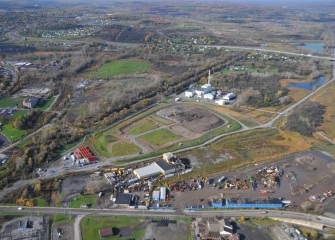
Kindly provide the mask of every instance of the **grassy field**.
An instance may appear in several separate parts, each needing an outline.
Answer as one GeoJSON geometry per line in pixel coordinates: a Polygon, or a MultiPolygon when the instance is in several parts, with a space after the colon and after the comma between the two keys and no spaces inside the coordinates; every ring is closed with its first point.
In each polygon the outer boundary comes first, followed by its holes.
{"type": "Polygon", "coordinates": [[[147,62],[135,61],[118,60],[110,63],[105,64],[99,69],[95,72],[89,74],[89,77],[98,78],[108,78],[123,74],[139,73],[143,73],[149,71],[150,67],[150,66],[147,62]]]}
{"type": "Polygon", "coordinates": [[[112,154],[108,146],[112,143],[116,141],[118,139],[111,135],[107,132],[97,137],[93,142],[93,148],[96,152],[99,155],[105,157],[112,157],[112,154]]]}
{"type": "MultiPolygon", "coordinates": [[[[14,142],[18,140],[23,136],[27,134],[27,130],[23,130],[14,128],[11,124],[8,123],[2,126],[2,132],[7,138],[10,142],[14,142]]],[[[21,111],[17,111],[11,118],[12,119],[17,119],[25,115],[27,111],[23,110],[19,110],[21,111]]]]}
{"type": "Polygon", "coordinates": [[[79,195],[76,199],[76,200],[71,201],[69,205],[71,209],[72,208],[80,208],[81,206],[81,204],[85,204],[94,205],[98,197],[97,194],[93,194],[91,195],[79,195]]]}
{"type": "MultiPolygon", "coordinates": [[[[88,216],[83,218],[81,222],[82,239],[85,240],[100,239],[99,234],[99,229],[104,228],[111,227],[115,229],[123,227],[130,226],[133,228],[140,225],[144,219],[140,217],[110,216],[112,217],[102,216],[88,216]]],[[[130,236],[124,237],[119,237],[115,236],[108,238],[103,238],[108,240],[115,239],[131,239],[129,238],[141,239],[144,237],[145,229],[140,229],[136,231],[130,236]]]]}
{"type": "Polygon", "coordinates": [[[58,224],[59,223],[65,224],[65,223],[69,224],[73,224],[74,221],[72,217],[66,214],[56,214],[52,216],[52,218],[53,222],[58,224]]]}
{"type": "Polygon", "coordinates": [[[139,138],[144,140],[149,143],[153,145],[160,146],[167,144],[167,143],[175,141],[182,138],[180,136],[172,132],[167,129],[159,129],[159,130],[143,135],[139,137],[139,138]]]}
{"type": "Polygon", "coordinates": [[[128,130],[128,133],[132,135],[136,135],[147,132],[148,131],[155,129],[158,127],[155,123],[151,121],[146,119],[143,119],[138,122],[134,123],[132,127],[128,130]]]}
{"type": "Polygon", "coordinates": [[[294,132],[286,131],[281,131],[274,129],[258,129],[255,130],[239,133],[225,137],[211,144],[205,149],[196,149],[183,153],[181,157],[194,156],[198,161],[200,166],[199,171],[205,171],[208,173],[222,171],[228,171],[258,162],[265,161],[286,156],[287,154],[304,151],[310,149],[315,141],[313,138],[304,137],[294,132]],[[213,158],[227,152],[234,157],[233,159],[222,161],[215,164],[209,164],[213,162],[213,158]]]}
{"type": "Polygon", "coordinates": [[[34,198],[34,200],[35,206],[40,207],[49,207],[49,205],[47,201],[43,198],[41,196],[34,198]]]}
{"type": "Polygon", "coordinates": [[[24,130],[17,129],[13,127],[9,124],[5,124],[2,128],[2,132],[7,138],[10,142],[14,142],[18,140],[25,135],[26,135],[27,132],[28,131],[24,130]]]}
{"type": "Polygon", "coordinates": [[[50,98],[43,103],[42,105],[38,104],[39,105],[34,108],[34,109],[45,110],[49,108],[54,101],[55,101],[56,97],[52,97],[50,98]]]}
{"type": "Polygon", "coordinates": [[[18,98],[3,98],[5,99],[0,99],[0,108],[12,108],[16,106],[22,102],[22,99],[18,98]]]}
{"type": "Polygon", "coordinates": [[[116,142],[116,143],[112,145],[112,150],[111,155],[115,157],[119,156],[123,156],[128,155],[135,154],[139,153],[142,149],[136,145],[135,144],[123,141],[119,141],[121,142],[116,142]]]}

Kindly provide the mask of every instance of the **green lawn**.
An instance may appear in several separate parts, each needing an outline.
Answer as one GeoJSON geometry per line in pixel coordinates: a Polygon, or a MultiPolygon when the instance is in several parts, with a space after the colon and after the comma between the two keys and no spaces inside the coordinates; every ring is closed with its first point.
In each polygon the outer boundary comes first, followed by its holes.
{"type": "Polygon", "coordinates": [[[117,140],[114,136],[110,135],[106,132],[95,139],[93,145],[94,150],[96,151],[98,155],[105,157],[111,157],[112,155],[112,154],[108,149],[108,145],[113,142],[117,141],[117,140]]]}
{"type": "Polygon", "coordinates": [[[12,108],[16,106],[23,101],[21,100],[23,99],[17,98],[3,98],[5,99],[0,99],[0,108],[12,108]]]}
{"type": "Polygon", "coordinates": [[[143,135],[140,137],[139,138],[144,140],[149,143],[158,146],[160,146],[165,144],[182,138],[178,135],[172,132],[167,129],[159,129],[159,130],[143,135]]]}
{"type": "Polygon", "coordinates": [[[148,131],[152,130],[158,127],[155,123],[146,119],[144,119],[140,121],[135,123],[133,127],[131,127],[128,131],[128,133],[132,135],[136,135],[147,132],[148,131]]]}
{"type": "Polygon", "coordinates": [[[14,142],[18,140],[23,136],[26,135],[27,131],[26,130],[22,130],[14,128],[9,124],[5,124],[2,128],[2,132],[7,138],[10,142],[14,142]]]}
{"type": "Polygon", "coordinates": [[[52,97],[50,98],[43,103],[42,105],[38,104],[34,109],[45,110],[49,108],[56,98],[57,97],[52,97]]]}
{"type": "Polygon", "coordinates": [[[81,204],[88,204],[92,206],[94,205],[98,197],[98,195],[97,194],[93,194],[91,195],[80,195],[76,198],[77,199],[70,202],[70,208],[80,208],[81,206],[81,204]]]}
{"type": "Polygon", "coordinates": [[[105,64],[99,69],[95,72],[89,74],[89,77],[98,78],[107,78],[112,77],[123,74],[138,73],[143,73],[149,71],[150,67],[150,65],[146,62],[136,61],[118,60],[110,63],[105,64]]]}
{"type": "MultiPolygon", "coordinates": [[[[27,130],[25,130],[17,129],[11,126],[12,125],[8,123],[2,126],[2,132],[7,138],[10,142],[14,142],[18,140],[27,133],[27,130]]],[[[13,114],[14,115],[10,118],[12,119],[16,119],[20,118],[25,115],[27,111],[23,110],[20,110],[13,114]]]]}
{"type": "Polygon", "coordinates": [[[53,215],[52,219],[54,223],[64,223],[73,224],[74,221],[71,216],[70,216],[66,214],[57,214],[53,215]]]}
{"type": "MultiPolygon", "coordinates": [[[[82,240],[102,239],[99,236],[99,229],[103,228],[112,227],[113,229],[127,226],[131,226],[133,228],[140,225],[144,218],[134,216],[130,217],[122,216],[88,216],[81,219],[81,224],[82,240]]],[[[121,237],[114,236],[109,238],[103,238],[107,240],[116,239],[131,239],[129,238],[141,239],[144,237],[145,229],[140,229],[134,232],[131,236],[121,237]]]]}
{"type": "Polygon", "coordinates": [[[112,156],[124,156],[128,155],[135,154],[139,153],[142,149],[136,145],[132,143],[126,142],[116,142],[112,147],[112,156]]]}
{"type": "Polygon", "coordinates": [[[35,206],[40,207],[48,207],[49,205],[48,203],[45,199],[40,196],[35,198],[34,199],[35,206]]]}

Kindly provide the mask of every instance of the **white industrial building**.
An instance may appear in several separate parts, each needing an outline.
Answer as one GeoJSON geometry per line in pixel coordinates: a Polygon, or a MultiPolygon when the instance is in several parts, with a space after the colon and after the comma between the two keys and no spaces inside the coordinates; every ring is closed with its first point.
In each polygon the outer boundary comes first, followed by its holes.
{"type": "Polygon", "coordinates": [[[144,167],[136,169],[133,172],[135,176],[139,179],[143,179],[161,175],[161,174],[166,175],[172,173],[176,171],[177,170],[166,161],[164,160],[160,160],[156,162],[144,167]]]}
{"type": "Polygon", "coordinates": [[[227,101],[233,100],[237,97],[236,96],[234,93],[230,93],[226,94],[223,98],[223,100],[229,100],[227,101]]]}
{"type": "Polygon", "coordinates": [[[195,88],[192,84],[185,92],[185,97],[189,97],[190,98],[194,97],[195,93],[195,88]]]}
{"type": "Polygon", "coordinates": [[[195,94],[199,96],[204,96],[204,95],[212,92],[212,89],[211,84],[208,83],[203,85],[199,88],[196,88],[195,90],[195,94]]]}
{"type": "Polygon", "coordinates": [[[206,93],[208,94],[204,94],[204,99],[213,100],[214,100],[214,95],[211,93],[206,93]]]}
{"type": "MultiPolygon", "coordinates": [[[[197,87],[193,85],[190,86],[188,90],[185,91],[185,97],[191,97],[189,98],[196,96],[199,98],[201,98],[205,96],[207,94],[211,94],[212,92],[212,87],[210,83],[210,70],[209,72],[208,79],[208,83],[205,84],[200,87],[197,87]]],[[[209,97],[208,95],[207,97],[209,97]]],[[[214,97],[213,98],[214,100],[214,97]]]]}
{"type": "Polygon", "coordinates": [[[215,103],[222,106],[226,104],[227,101],[222,99],[218,99],[220,100],[215,101],[215,103]]]}

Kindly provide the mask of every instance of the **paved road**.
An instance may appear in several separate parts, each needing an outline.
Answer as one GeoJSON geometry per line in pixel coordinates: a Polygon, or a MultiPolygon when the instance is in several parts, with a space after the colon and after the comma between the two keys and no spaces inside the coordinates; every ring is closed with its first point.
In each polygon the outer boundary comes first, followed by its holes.
{"type": "Polygon", "coordinates": [[[81,236],[81,232],[80,225],[81,219],[86,215],[79,215],[75,218],[74,229],[74,240],[82,240],[81,236]]]}
{"type": "Polygon", "coordinates": [[[317,56],[315,55],[298,53],[290,52],[275,50],[261,48],[257,47],[239,46],[220,45],[198,45],[199,47],[208,48],[225,48],[229,49],[246,50],[258,51],[265,52],[276,53],[289,55],[306,57],[308,58],[321,59],[334,61],[335,59],[334,57],[324,56],[317,56]]]}
{"type": "Polygon", "coordinates": [[[159,216],[168,217],[213,217],[217,216],[230,217],[238,217],[242,216],[249,217],[258,217],[262,216],[271,217],[287,218],[292,219],[308,221],[318,223],[327,226],[335,228],[335,219],[309,214],[304,213],[287,211],[279,210],[267,210],[266,214],[261,213],[263,210],[235,210],[201,211],[186,211],[178,213],[174,211],[143,210],[121,209],[80,209],[58,208],[46,207],[42,208],[38,207],[25,207],[20,211],[17,207],[9,206],[0,206],[0,212],[20,212],[25,213],[48,214],[65,214],[80,215],[76,223],[79,224],[81,218],[85,215],[91,214],[95,214],[103,216],[134,216],[155,217],[159,216]]]}
{"type": "Polygon", "coordinates": [[[319,87],[314,91],[309,94],[297,102],[293,104],[281,112],[271,120],[267,123],[261,125],[256,127],[272,127],[274,122],[278,120],[281,116],[287,114],[292,110],[306,101],[313,96],[318,93],[325,88],[331,84],[335,81],[335,76],[334,78],[326,82],[326,83],[319,87]]]}

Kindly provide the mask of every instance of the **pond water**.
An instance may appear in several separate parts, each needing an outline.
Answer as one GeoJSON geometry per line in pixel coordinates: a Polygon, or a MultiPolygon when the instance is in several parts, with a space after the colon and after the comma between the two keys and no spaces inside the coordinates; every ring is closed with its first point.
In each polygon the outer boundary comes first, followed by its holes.
{"type": "Polygon", "coordinates": [[[304,44],[299,46],[307,50],[314,52],[322,52],[323,50],[323,46],[325,46],[321,43],[302,43],[304,44]]]}
{"type": "Polygon", "coordinates": [[[317,86],[321,86],[327,79],[323,76],[318,77],[315,81],[311,82],[293,82],[288,84],[288,88],[298,88],[305,89],[309,91],[311,91],[317,86]]]}

